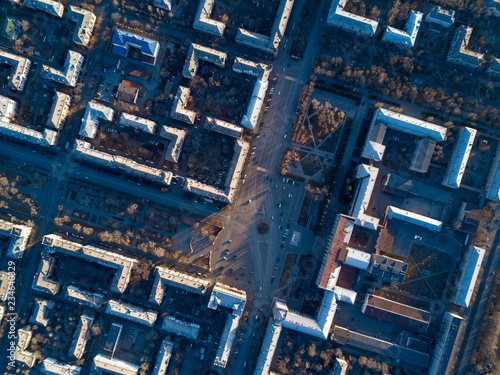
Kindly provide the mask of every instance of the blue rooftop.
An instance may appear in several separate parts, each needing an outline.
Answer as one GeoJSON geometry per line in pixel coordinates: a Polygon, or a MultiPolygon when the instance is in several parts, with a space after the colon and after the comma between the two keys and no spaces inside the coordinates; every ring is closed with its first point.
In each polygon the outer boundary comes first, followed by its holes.
{"type": "Polygon", "coordinates": [[[138,46],[143,54],[150,55],[156,57],[158,53],[159,49],[159,44],[157,41],[134,34],[118,29],[116,29],[113,35],[112,44],[114,45],[113,52],[117,54],[125,56],[128,49],[127,44],[133,44],[134,46],[138,46]]]}

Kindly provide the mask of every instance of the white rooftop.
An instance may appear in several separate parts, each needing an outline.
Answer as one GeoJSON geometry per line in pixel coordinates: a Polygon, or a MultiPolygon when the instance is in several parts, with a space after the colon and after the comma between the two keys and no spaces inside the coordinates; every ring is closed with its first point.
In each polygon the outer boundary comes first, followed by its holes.
{"type": "Polygon", "coordinates": [[[357,168],[356,178],[360,180],[358,190],[352,207],[352,211],[351,215],[356,219],[356,224],[363,227],[374,230],[378,230],[379,219],[366,214],[371,197],[378,175],[379,169],[375,167],[364,164],[360,164],[357,168]]]}
{"type": "Polygon", "coordinates": [[[55,358],[47,358],[43,361],[42,368],[42,374],[51,375],[80,375],[81,367],[74,365],[67,364],[58,362],[55,358]]]}
{"type": "Polygon", "coordinates": [[[0,219],[0,234],[6,236],[10,237],[10,241],[7,250],[6,256],[15,259],[19,259],[23,256],[32,228],[26,225],[16,224],[0,219]]]}
{"type": "Polygon", "coordinates": [[[24,0],[24,5],[43,11],[51,15],[61,18],[63,17],[64,8],[63,4],[53,0],[24,0]]]}
{"type": "Polygon", "coordinates": [[[122,113],[119,120],[119,124],[132,127],[150,134],[154,134],[157,126],[156,122],[131,114],[127,113],[122,113]]]}
{"type": "Polygon", "coordinates": [[[114,110],[111,108],[95,102],[88,102],[85,113],[82,119],[82,124],[80,128],[79,135],[90,138],[95,138],[98,127],[98,119],[104,119],[102,120],[112,121],[114,114],[114,110]]]}
{"type": "Polygon", "coordinates": [[[22,91],[26,82],[31,62],[29,59],[19,56],[0,50],[0,63],[9,65],[12,67],[11,70],[10,79],[8,85],[15,90],[22,91]]]}
{"type": "Polygon", "coordinates": [[[196,340],[199,334],[200,325],[195,323],[190,323],[177,319],[172,316],[168,316],[164,318],[161,328],[162,330],[191,339],[196,340]]]}
{"type": "Polygon", "coordinates": [[[243,132],[242,128],[233,124],[213,117],[207,116],[204,125],[205,129],[210,130],[233,137],[238,138],[242,136],[243,132]]]}
{"type": "Polygon", "coordinates": [[[110,359],[102,354],[98,354],[98,355],[94,357],[93,364],[90,375],[100,375],[104,370],[106,373],[110,373],[114,375],[137,375],[139,372],[139,366],[131,363],[114,358],[110,359]]]}
{"type": "Polygon", "coordinates": [[[85,9],[70,5],[68,10],[67,17],[72,21],[77,23],[75,31],[73,35],[73,40],[74,42],[83,46],[87,46],[90,41],[96,20],[95,14],[85,9]]]}
{"type": "Polygon", "coordinates": [[[423,227],[429,230],[436,231],[440,232],[443,222],[412,212],[392,206],[387,206],[386,213],[389,219],[397,219],[416,225],[423,227]]]}
{"type": "Polygon", "coordinates": [[[48,252],[59,252],[100,264],[117,269],[117,271],[113,279],[111,288],[114,292],[123,293],[127,287],[133,265],[136,261],[134,259],[89,245],[84,246],[80,244],[66,240],[55,234],[50,234],[43,237],[42,242],[47,248],[48,252]]]}
{"type": "Polygon", "coordinates": [[[374,20],[351,13],[345,11],[344,8],[348,0],[333,0],[329,12],[327,20],[328,25],[341,28],[347,31],[366,36],[373,36],[376,32],[378,26],[378,22],[374,20]]]}
{"type": "Polygon", "coordinates": [[[496,155],[491,164],[490,169],[488,173],[486,188],[487,195],[485,196],[489,199],[500,201],[500,145],[497,146],[496,155]]]}
{"type": "Polygon", "coordinates": [[[93,323],[93,318],[85,314],[80,316],[80,319],[76,330],[74,334],[73,340],[70,347],[70,351],[71,355],[78,359],[82,358],[88,338],[90,335],[90,329],[93,323]]]}
{"type": "Polygon", "coordinates": [[[224,23],[210,18],[215,1],[216,0],[200,0],[200,1],[195,17],[194,16],[193,28],[202,31],[212,34],[216,36],[222,37],[224,33],[226,25],[224,23]]]}
{"type": "Polygon", "coordinates": [[[469,246],[468,250],[461,262],[461,272],[456,284],[458,288],[455,295],[452,297],[452,301],[458,305],[464,307],[469,307],[470,303],[475,287],[482,264],[485,253],[485,249],[473,246],[469,246]]]}
{"type": "Polygon", "coordinates": [[[216,309],[220,305],[227,308],[232,309],[234,315],[241,316],[245,306],[246,300],[246,292],[242,290],[217,282],[214,287],[208,304],[208,308],[216,309]]]}
{"type": "Polygon", "coordinates": [[[196,112],[191,110],[186,109],[188,104],[188,100],[190,95],[190,89],[183,86],[179,86],[176,93],[175,98],[173,102],[170,114],[171,117],[180,121],[187,123],[191,125],[194,124],[196,116],[196,112]]]}
{"type": "Polygon", "coordinates": [[[59,70],[46,65],[42,65],[42,70],[41,74],[43,78],[47,79],[73,87],[75,87],[81,70],[84,59],[83,55],[77,52],[69,50],[67,54],[63,69],[64,70],[59,70]]]}
{"type": "Polygon", "coordinates": [[[411,11],[405,30],[396,29],[396,28],[389,26],[387,28],[382,39],[384,41],[391,42],[395,44],[410,48],[414,47],[419,30],[421,25],[423,14],[417,11],[411,11]]]}
{"type": "Polygon", "coordinates": [[[158,352],[157,357],[154,368],[151,375],[165,375],[167,371],[170,359],[172,354],[174,343],[165,339],[164,339],[161,344],[158,352]]]}
{"type": "Polygon", "coordinates": [[[69,108],[71,101],[71,97],[67,94],[56,91],[54,97],[52,106],[48,117],[47,126],[49,126],[58,129],[60,128],[61,124],[66,118],[68,114],[69,108]]]}
{"type": "Polygon", "coordinates": [[[177,163],[180,155],[185,138],[186,134],[184,130],[179,129],[165,125],[160,129],[160,137],[165,138],[170,140],[168,147],[165,154],[165,160],[175,163],[177,163]]]}
{"type": "Polygon", "coordinates": [[[470,153],[472,149],[477,131],[471,128],[463,127],[459,131],[453,152],[442,183],[445,186],[452,188],[459,188],[464,174],[470,153]]]}
{"type": "Polygon", "coordinates": [[[183,68],[182,75],[186,78],[190,79],[196,76],[197,70],[199,66],[199,60],[201,60],[215,65],[221,68],[225,66],[225,62],[227,57],[226,53],[204,46],[199,44],[191,43],[188,52],[185,63],[183,68]]]}
{"type": "Polygon", "coordinates": [[[347,249],[347,254],[346,258],[343,263],[358,269],[365,270],[368,268],[371,259],[371,255],[372,254],[349,247],[347,249]]]}
{"type": "Polygon", "coordinates": [[[116,300],[109,300],[106,306],[105,313],[111,315],[119,317],[126,320],[152,327],[156,321],[158,313],[154,311],[146,310],[140,307],[126,303],[116,300]]]}
{"type": "Polygon", "coordinates": [[[118,155],[109,154],[92,148],[90,143],[77,139],[74,151],[78,154],[78,157],[112,168],[122,169],[127,173],[158,182],[165,185],[170,185],[173,176],[172,172],[163,170],[139,163],[134,160],[118,155]]]}

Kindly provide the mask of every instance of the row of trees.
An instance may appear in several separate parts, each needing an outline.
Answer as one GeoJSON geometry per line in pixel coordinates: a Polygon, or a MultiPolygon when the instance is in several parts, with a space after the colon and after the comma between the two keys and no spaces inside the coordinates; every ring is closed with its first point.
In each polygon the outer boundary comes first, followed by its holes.
{"type": "Polygon", "coordinates": [[[470,121],[481,122],[496,128],[500,128],[500,111],[499,109],[481,104],[479,100],[475,99],[465,99],[457,93],[451,94],[442,89],[434,89],[430,87],[425,87],[419,88],[410,82],[406,76],[399,76],[394,77],[388,74],[384,68],[380,66],[372,65],[370,69],[356,66],[352,63],[344,65],[336,58],[325,57],[318,60],[315,65],[314,73],[328,77],[338,79],[341,81],[363,87],[369,88],[396,99],[412,102],[440,111],[457,116],[461,116],[470,121]]]}

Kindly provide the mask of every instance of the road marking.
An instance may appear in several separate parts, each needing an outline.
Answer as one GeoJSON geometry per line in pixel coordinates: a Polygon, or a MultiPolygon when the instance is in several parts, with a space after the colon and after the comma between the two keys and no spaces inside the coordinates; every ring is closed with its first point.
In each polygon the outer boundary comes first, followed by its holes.
{"type": "Polygon", "coordinates": [[[290,76],[285,75],[284,78],[284,79],[289,80],[294,82],[303,83],[302,81],[290,76]]]}

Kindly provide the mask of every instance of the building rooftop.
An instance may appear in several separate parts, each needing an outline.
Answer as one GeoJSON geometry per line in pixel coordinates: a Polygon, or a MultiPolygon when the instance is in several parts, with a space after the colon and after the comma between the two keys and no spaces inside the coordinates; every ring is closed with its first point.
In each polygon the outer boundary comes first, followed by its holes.
{"type": "Polygon", "coordinates": [[[109,154],[92,148],[91,143],[76,139],[76,146],[74,150],[80,158],[111,168],[123,169],[126,173],[157,182],[164,185],[170,185],[173,176],[172,172],[154,168],[144,164],[139,163],[134,160],[118,155],[109,154]]]}
{"type": "Polygon", "coordinates": [[[323,259],[322,265],[320,269],[316,283],[319,288],[332,291],[336,284],[339,272],[340,272],[339,256],[342,249],[346,247],[349,242],[354,226],[355,218],[340,214],[337,216],[330,235],[329,243],[327,247],[328,250],[323,259]]]}
{"type": "Polygon", "coordinates": [[[366,294],[364,302],[361,310],[364,314],[383,320],[397,324],[411,331],[416,331],[422,333],[426,331],[430,323],[431,316],[430,312],[419,309],[381,297],[370,294],[366,294]]]}
{"type": "Polygon", "coordinates": [[[116,97],[119,100],[121,100],[129,103],[136,104],[139,95],[140,89],[140,88],[126,84],[122,81],[119,85],[117,90],[116,97]]]}
{"type": "Polygon", "coordinates": [[[256,129],[261,111],[265,98],[267,90],[269,83],[268,81],[263,81],[259,79],[255,83],[249,103],[247,109],[246,114],[242,117],[241,125],[251,129],[256,129]]]}
{"type": "Polygon", "coordinates": [[[240,127],[233,124],[213,117],[207,116],[204,125],[205,129],[221,133],[222,134],[237,138],[241,137],[243,133],[243,129],[240,127]]]}
{"type": "Polygon", "coordinates": [[[121,301],[115,300],[109,300],[106,305],[105,313],[111,315],[119,317],[126,320],[129,320],[136,323],[145,325],[151,327],[153,326],[157,318],[158,313],[154,311],[146,310],[137,306],[125,303],[121,301]]]}
{"type": "MultiPolygon", "coordinates": [[[[0,301],[6,301],[8,295],[9,289],[9,274],[8,272],[0,271],[0,301]]],[[[12,274],[11,279],[15,276],[13,275],[12,274]]]]}
{"type": "Polygon", "coordinates": [[[450,312],[446,312],[441,326],[439,338],[436,342],[432,359],[428,372],[431,375],[441,375],[454,373],[454,369],[461,346],[461,337],[465,328],[464,319],[455,313],[450,312]]]}
{"type": "Polygon", "coordinates": [[[342,345],[346,345],[366,351],[375,353],[389,358],[394,361],[401,362],[406,365],[423,372],[427,367],[430,361],[430,356],[426,353],[404,347],[394,343],[358,333],[354,331],[341,327],[337,325],[333,334],[335,342],[342,345]]]}
{"type": "Polygon", "coordinates": [[[177,120],[193,125],[195,121],[196,117],[196,111],[186,109],[188,104],[188,100],[190,95],[190,89],[183,86],[179,86],[177,90],[170,114],[171,117],[177,120]]]}
{"type": "Polygon", "coordinates": [[[456,29],[451,42],[446,60],[451,63],[453,63],[474,69],[478,67],[482,62],[485,55],[468,49],[469,40],[473,30],[471,27],[462,25],[456,29]]]}
{"type": "Polygon", "coordinates": [[[378,175],[379,169],[373,166],[364,164],[360,164],[357,168],[356,178],[360,180],[358,187],[356,191],[354,203],[352,205],[351,214],[356,220],[356,224],[365,228],[376,230],[378,229],[379,219],[366,214],[368,208],[378,175]]]}
{"type": "Polygon", "coordinates": [[[500,143],[497,147],[495,156],[490,166],[490,169],[488,173],[487,181],[486,186],[487,198],[493,200],[500,201],[500,143]]]}
{"type": "Polygon", "coordinates": [[[389,26],[387,28],[382,39],[384,41],[390,42],[401,46],[410,48],[414,47],[421,24],[423,16],[423,13],[416,11],[411,11],[409,18],[406,25],[406,29],[402,30],[389,26]]]}
{"type": "Polygon", "coordinates": [[[164,125],[160,131],[160,137],[171,140],[165,154],[165,160],[175,163],[177,163],[180,155],[185,138],[186,132],[183,130],[168,126],[164,125]]]}
{"type": "Polygon", "coordinates": [[[14,118],[17,112],[17,103],[13,100],[9,98],[4,96],[0,96],[0,121],[2,121],[8,123],[14,118]]]}
{"type": "Polygon", "coordinates": [[[112,52],[123,57],[127,57],[130,46],[140,50],[142,56],[142,61],[151,65],[154,65],[158,56],[160,48],[160,43],[154,40],[135,34],[118,29],[117,28],[114,32],[111,43],[113,44],[112,52]]]}
{"type": "Polygon", "coordinates": [[[14,356],[16,361],[22,363],[31,369],[35,363],[36,359],[35,355],[33,353],[26,351],[26,350],[29,345],[32,336],[32,332],[20,328],[17,332],[17,336],[15,352],[14,356]]]}
{"type": "Polygon", "coordinates": [[[75,31],[73,35],[73,41],[78,44],[82,46],[88,46],[91,38],[94,26],[96,21],[96,17],[94,13],[85,9],[70,5],[68,10],[67,17],[72,21],[77,23],[75,31]]]}
{"type": "Polygon", "coordinates": [[[37,131],[26,127],[11,123],[0,120],[0,133],[5,135],[19,139],[28,142],[36,144],[43,146],[54,146],[58,139],[58,132],[54,131],[50,129],[46,129],[42,132],[37,131]]]}
{"type": "Polygon", "coordinates": [[[373,254],[371,263],[367,271],[374,276],[393,283],[402,283],[405,277],[408,266],[405,262],[392,258],[383,255],[373,254]]]}
{"type": "Polygon", "coordinates": [[[429,200],[443,204],[448,204],[451,198],[451,192],[440,189],[436,189],[436,186],[425,184],[415,179],[403,177],[394,173],[388,173],[383,179],[383,191],[390,194],[395,194],[405,198],[411,196],[421,197],[429,200]]]}
{"type": "Polygon", "coordinates": [[[49,320],[47,316],[49,312],[54,306],[54,302],[45,300],[35,299],[35,305],[33,313],[29,320],[31,323],[40,325],[44,327],[48,326],[49,320]]]}
{"type": "Polygon", "coordinates": [[[241,316],[243,312],[245,306],[246,300],[246,292],[242,290],[217,282],[214,287],[209,300],[208,307],[212,309],[217,309],[218,305],[228,308],[232,310],[234,315],[241,316]]]}
{"type": "Polygon", "coordinates": [[[215,187],[190,178],[185,179],[186,183],[184,187],[185,190],[213,199],[219,200],[226,203],[232,203],[240,180],[244,165],[250,146],[248,142],[236,138],[234,150],[235,150],[227,175],[225,183],[225,190],[220,189],[215,187]]]}
{"type": "Polygon", "coordinates": [[[440,232],[443,224],[441,221],[434,219],[412,212],[392,206],[387,206],[386,210],[386,214],[389,219],[398,219],[411,224],[417,225],[432,231],[440,232]]]}
{"type": "Polygon", "coordinates": [[[358,269],[365,270],[368,268],[370,262],[371,254],[364,251],[360,251],[360,250],[348,247],[346,253],[346,257],[342,261],[344,265],[347,265],[358,269]]]}
{"type": "Polygon", "coordinates": [[[46,65],[42,65],[42,69],[41,74],[42,78],[50,80],[73,87],[75,87],[83,64],[84,58],[80,53],[73,51],[69,50],[66,56],[65,62],[62,70],[57,69],[50,67],[46,65]]]}
{"type": "Polygon", "coordinates": [[[197,71],[199,66],[199,60],[201,60],[215,65],[221,68],[225,66],[225,62],[227,57],[226,53],[207,47],[203,46],[199,44],[191,43],[182,72],[182,75],[186,78],[190,79],[196,76],[197,71]]]}
{"type": "Polygon", "coordinates": [[[31,234],[32,228],[28,226],[19,224],[14,224],[8,221],[0,220],[0,235],[10,237],[10,241],[7,250],[6,256],[10,258],[18,259],[22,258],[27,245],[30,234],[31,234]]]}
{"type": "Polygon", "coordinates": [[[56,129],[60,128],[62,123],[66,118],[68,114],[69,108],[71,101],[71,97],[67,94],[56,91],[55,94],[50,112],[48,118],[47,125],[56,129]]]}
{"type": "Polygon", "coordinates": [[[463,307],[469,307],[482,264],[485,253],[485,249],[473,246],[469,246],[461,262],[460,276],[457,280],[456,285],[457,289],[451,300],[456,304],[463,307]]]}
{"type": "Polygon", "coordinates": [[[98,119],[113,121],[114,111],[112,108],[103,105],[95,102],[88,102],[85,113],[82,119],[82,124],[80,128],[79,135],[90,138],[95,138],[98,127],[98,119]]]}
{"type": "Polygon", "coordinates": [[[172,316],[166,316],[163,321],[161,328],[162,330],[194,340],[196,340],[199,334],[200,325],[195,323],[190,323],[177,319],[172,316]]]}
{"type": "Polygon", "coordinates": [[[436,144],[434,140],[423,138],[418,140],[416,149],[412,158],[409,169],[420,173],[427,173],[432,159],[436,144]]]}
{"type": "Polygon", "coordinates": [[[81,367],[74,365],[66,364],[59,362],[53,358],[45,358],[42,364],[42,374],[51,375],[80,375],[81,367]]]}
{"type": "Polygon", "coordinates": [[[31,64],[31,62],[29,59],[19,56],[0,50],[0,63],[9,65],[12,67],[9,81],[8,86],[13,89],[18,91],[22,91],[26,82],[31,64]]]}
{"type": "Polygon", "coordinates": [[[110,374],[115,375],[138,375],[139,371],[139,366],[125,361],[114,358],[110,359],[102,354],[99,354],[94,357],[93,364],[91,370],[90,375],[100,375],[104,372],[106,375],[110,374]]]}
{"type": "Polygon", "coordinates": [[[153,287],[151,291],[149,299],[151,302],[155,302],[159,305],[162,302],[166,285],[168,285],[202,295],[206,293],[207,289],[210,284],[209,280],[202,279],[163,267],[155,267],[155,277],[153,287]]]}
{"type": "Polygon", "coordinates": [[[232,69],[236,72],[240,74],[250,75],[257,78],[262,81],[268,81],[270,73],[272,72],[272,65],[269,65],[248,60],[241,57],[236,57],[234,61],[232,69]]]}
{"type": "Polygon", "coordinates": [[[42,254],[42,257],[39,264],[32,286],[33,289],[45,292],[50,294],[55,295],[59,292],[61,284],[60,283],[50,279],[52,273],[56,262],[55,258],[46,254],[42,254]]]}
{"type": "Polygon", "coordinates": [[[59,18],[63,17],[64,8],[63,4],[56,1],[50,0],[24,0],[24,5],[39,10],[43,11],[51,15],[59,18]]]}
{"type": "Polygon", "coordinates": [[[238,28],[235,39],[237,43],[243,44],[255,48],[271,53],[275,55],[277,54],[282,37],[285,35],[285,31],[287,26],[294,3],[294,0],[281,0],[278,6],[274,20],[270,32],[270,36],[265,36],[242,28],[238,28]]]}
{"type": "Polygon", "coordinates": [[[90,335],[90,329],[93,323],[93,318],[85,314],[80,316],[79,322],[74,335],[73,340],[70,347],[70,351],[71,355],[78,359],[81,359],[85,350],[85,345],[86,347],[87,340],[90,335]]]}
{"type": "Polygon", "coordinates": [[[166,10],[171,11],[172,7],[172,0],[154,0],[153,3],[155,6],[166,10]]]}
{"type": "Polygon", "coordinates": [[[201,0],[198,7],[195,17],[194,16],[193,28],[216,36],[222,37],[224,33],[226,25],[224,23],[210,18],[215,1],[216,0],[201,0]]]}
{"type": "Polygon", "coordinates": [[[282,327],[280,320],[276,320],[271,318],[269,321],[264,338],[257,362],[254,372],[254,375],[267,375],[269,372],[276,348],[278,343],[279,337],[281,333],[282,327]]]}
{"type": "Polygon", "coordinates": [[[434,6],[427,16],[426,18],[426,22],[431,23],[435,23],[440,25],[446,28],[449,27],[455,23],[455,11],[451,10],[445,9],[439,6],[434,6]]]}
{"type": "Polygon", "coordinates": [[[154,368],[151,375],[165,375],[167,371],[170,359],[172,354],[174,343],[165,339],[161,343],[158,353],[154,368]]]}
{"type": "Polygon", "coordinates": [[[445,186],[452,188],[459,188],[464,174],[470,153],[472,149],[477,131],[471,128],[463,127],[459,130],[451,158],[446,171],[442,184],[445,186]]]}
{"type": "Polygon", "coordinates": [[[118,293],[123,293],[127,287],[130,277],[131,270],[136,260],[108,251],[89,245],[84,246],[80,244],[66,240],[59,236],[54,234],[50,234],[43,237],[42,243],[46,248],[49,253],[59,252],[89,261],[98,263],[117,270],[112,282],[111,290],[118,293]]]}
{"type": "Polygon", "coordinates": [[[351,13],[345,11],[344,8],[348,0],[333,0],[329,12],[327,20],[328,25],[341,28],[347,31],[366,36],[373,36],[376,32],[378,26],[378,22],[374,20],[351,13]]]}
{"type": "Polygon", "coordinates": [[[220,339],[220,343],[215,356],[214,365],[225,368],[235,339],[240,320],[240,316],[229,314],[220,339]]]}
{"type": "Polygon", "coordinates": [[[129,126],[150,134],[154,134],[157,126],[156,122],[127,113],[122,113],[119,120],[119,124],[126,126],[129,126]]]}
{"type": "Polygon", "coordinates": [[[75,286],[66,286],[64,297],[74,302],[92,307],[97,308],[101,307],[104,299],[104,295],[102,294],[89,292],[81,289],[75,286]]]}
{"type": "Polygon", "coordinates": [[[496,77],[500,77],[500,58],[494,58],[491,62],[487,72],[488,73],[496,77]]]}

